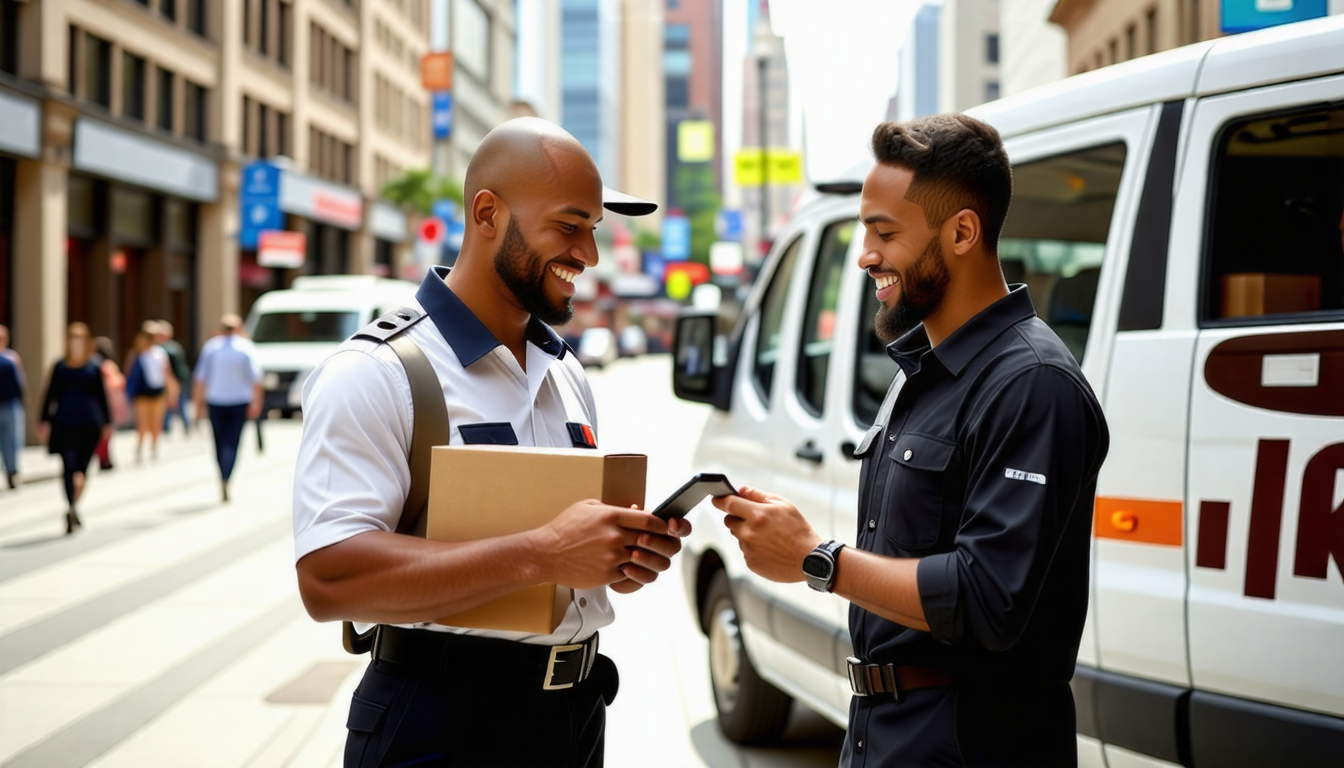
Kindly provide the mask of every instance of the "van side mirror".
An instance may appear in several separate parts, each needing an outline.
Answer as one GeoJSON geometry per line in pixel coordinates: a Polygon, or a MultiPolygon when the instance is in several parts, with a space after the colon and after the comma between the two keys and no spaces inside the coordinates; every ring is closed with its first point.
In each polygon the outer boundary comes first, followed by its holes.
{"type": "Polygon", "coordinates": [[[717,313],[702,311],[685,311],[676,322],[673,345],[673,391],[677,397],[689,401],[706,403],[722,410],[728,410],[731,402],[731,370],[726,362],[715,362],[715,346],[722,346],[724,341],[716,338],[717,313]]]}

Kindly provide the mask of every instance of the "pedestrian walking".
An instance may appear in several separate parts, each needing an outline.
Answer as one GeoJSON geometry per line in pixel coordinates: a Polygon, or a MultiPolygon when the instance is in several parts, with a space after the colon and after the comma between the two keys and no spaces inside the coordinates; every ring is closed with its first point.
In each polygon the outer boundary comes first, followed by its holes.
{"type": "Polygon", "coordinates": [[[156,328],[150,320],[134,337],[132,357],[127,367],[127,389],[134,409],[137,438],[136,447],[136,461],[142,460],[144,439],[149,436],[151,458],[157,459],[157,444],[162,431],[170,386],[175,381],[166,352],[155,343],[156,328]]]}
{"type": "Polygon", "coordinates": [[[82,523],[77,511],[77,504],[86,485],[87,468],[100,439],[111,433],[110,412],[100,368],[93,362],[94,346],[88,327],[82,322],[70,323],[67,334],[65,356],[53,365],[42,402],[39,436],[47,443],[49,453],[60,456],[62,461],[64,489],[69,508],[65,514],[66,534],[72,534],[82,523]]]}
{"type": "Polygon", "coordinates": [[[175,330],[173,324],[167,320],[161,319],[154,321],[156,343],[167,354],[174,379],[178,382],[175,398],[170,391],[167,401],[163,425],[163,432],[168,434],[172,416],[176,414],[181,422],[184,435],[190,434],[191,428],[187,405],[191,397],[188,385],[192,378],[192,370],[184,347],[174,338],[175,330]]]}
{"type": "Polygon", "coordinates": [[[256,417],[260,411],[263,394],[261,383],[262,372],[252,342],[240,334],[242,320],[235,314],[226,314],[221,319],[221,334],[209,339],[202,347],[193,376],[193,399],[197,423],[202,422],[207,408],[212,429],[217,461],[221,476],[221,496],[223,501],[229,501],[229,483],[236,461],[242,430],[247,421],[256,417]]]}
{"type": "Polygon", "coordinates": [[[871,141],[877,164],[864,181],[859,214],[865,229],[858,265],[873,278],[879,303],[875,327],[899,369],[873,426],[854,454],[861,459],[856,545],[822,540],[792,502],[761,490],[742,487],[740,496],[716,499],[751,571],[776,582],[801,582],[849,601],[851,707],[840,766],[971,765],[1066,766],[1077,764],[1074,700],[1070,687],[1087,610],[1092,509],[1099,471],[1108,450],[1108,430],[1101,408],[1068,347],[1037,316],[1025,285],[1006,286],[996,249],[1012,193],[1011,167],[996,129],[964,115],[940,115],[878,126],[871,141]]]}
{"type": "Polygon", "coordinates": [[[0,438],[0,462],[4,466],[8,489],[17,488],[18,480],[18,448],[12,438],[16,431],[13,421],[15,412],[13,404],[16,400],[22,400],[24,393],[23,381],[14,362],[6,356],[0,356],[0,438]]]}
{"type": "MultiPolygon", "coordinates": [[[[306,607],[314,619],[379,623],[371,662],[350,706],[345,765],[602,765],[606,707],[617,691],[615,665],[597,652],[597,630],[614,619],[607,591],[634,592],[669,567],[690,524],[589,500],[572,505],[543,528],[461,545],[394,533],[410,486],[409,452],[414,417],[409,379],[395,352],[388,345],[353,339],[324,361],[309,378],[303,401],[304,427],[293,487],[298,581],[306,607]],[[553,634],[539,635],[446,627],[434,621],[540,581],[563,584],[576,590],[562,622],[553,634]]],[[[557,126],[536,118],[519,118],[496,127],[479,143],[466,172],[467,225],[455,268],[433,268],[425,278],[414,303],[428,315],[404,333],[428,358],[442,386],[453,444],[486,441],[569,448],[596,430],[595,407],[581,364],[550,327],[570,320],[576,277],[599,262],[594,232],[604,210],[650,213],[654,204],[605,194],[598,170],[581,143],[557,126]]]]}
{"type": "MultiPolygon", "coordinates": [[[[12,431],[7,431],[0,426],[0,450],[4,450],[3,446],[8,443],[15,462],[7,465],[13,474],[9,479],[13,487],[19,483],[22,453],[26,440],[25,400],[22,396],[10,401],[12,431]]],[[[0,356],[10,361],[15,367],[21,391],[27,392],[27,384],[22,359],[18,353],[10,347],[10,332],[7,326],[0,324],[0,356]]],[[[0,421],[4,420],[4,416],[0,414],[0,421]]]]}
{"type": "Polygon", "coordinates": [[[97,351],[95,361],[98,365],[103,377],[104,387],[110,408],[112,429],[99,443],[95,452],[100,464],[100,470],[105,471],[113,469],[114,465],[111,455],[111,436],[116,429],[129,422],[130,407],[126,393],[126,380],[116,361],[115,349],[112,340],[104,335],[94,338],[94,346],[97,351]]]}

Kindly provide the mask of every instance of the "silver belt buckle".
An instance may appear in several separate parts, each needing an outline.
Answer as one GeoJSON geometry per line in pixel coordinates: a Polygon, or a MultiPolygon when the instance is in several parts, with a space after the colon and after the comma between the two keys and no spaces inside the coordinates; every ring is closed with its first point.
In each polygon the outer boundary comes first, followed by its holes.
{"type": "Polygon", "coordinates": [[[847,658],[848,674],[852,692],[859,696],[869,696],[879,693],[890,693],[894,700],[900,701],[900,693],[896,678],[894,666],[887,664],[867,664],[855,657],[851,656],[847,658]]]}
{"type": "Polygon", "coordinates": [[[543,690],[561,690],[571,688],[578,682],[582,681],[590,664],[587,651],[587,643],[552,646],[549,657],[544,681],[542,686],[543,690]],[[577,661],[582,666],[572,682],[557,684],[553,682],[557,664],[575,663],[570,658],[561,658],[561,654],[568,654],[578,650],[583,652],[577,661]]]}

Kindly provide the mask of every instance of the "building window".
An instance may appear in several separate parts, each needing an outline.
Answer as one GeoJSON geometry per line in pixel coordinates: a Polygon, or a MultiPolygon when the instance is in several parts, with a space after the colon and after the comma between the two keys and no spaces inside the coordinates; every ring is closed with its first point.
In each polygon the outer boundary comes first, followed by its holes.
{"type": "Polygon", "coordinates": [[[1137,51],[1137,30],[1136,25],[1132,24],[1127,27],[1125,35],[1126,39],[1126,60],[1135,58],[1139,55],[1137,51]]]}
{"type": "Polygon", "coordinates": [[[1109,56],[1109,64],[1116,64],[1119,60],[1119,47],[1117,38],[1112,38],[1109,42],[1108,46],[1109,56]]]}
{"type": "Polygon", "coordinates": [[[176,21],[177,15],[177,7],[176,0],[159,0],[159,12],[164,18],[170,21],[176,21]]]}
{"type": "Polygon", "coordinates": [[[258,104],[258,126],[257,135],[258,141],[256,154],[258,157],[265,158],[270,156],[270,111],[267,106],[263,104],[258,104]]]}
{"type": "Polygon", "coordinates": [[[1000,98],[1000,83],[997,81],[990,81],[985,84],[985,101],[993,101],[1000,98]]]}
{"type": "Polygon", "coordinates": [[[314,22],[310,27],[310,47],[311,51],[310,72],[310,82],[344,101],[354,102],[355,61],[353,52],[314,22]]]}
{"type": "Polygon", "coordinates": [[[986,61],[990,64],[998,64],[1000,55],[999,46],[999,35],[996,33],[990,33],[986,35],[986,61]]]}
{"type": "Polygon", "coordinates": [[[244,155],[251,156],[251,142],[253,131],[251,124],[252,100],[246,96],[242,97],[240,150],[244,155]]]}
{"type": "Polygon", "coordinates": [[[1146,53],[1151,54],[1158,51],[1157,42],[1157,12],[1155,7],[1149,8],[1146,14],[1146,24],[1147,46],[1146,53]]]}
{"type": "Polygon", "coordinates": [[[144,59],[129,52],[123,50],[121,75],[122,83],[122,116],[142,121],[145,117],[146,64],[144,59]]]}
{"type": "Polygon", "coordinates": [[[107,41],[84,32],[83,89],[83,98],[108,108],[111,104],[111,44],[107,41]]]}
{"type": "Polygon", "coordinates": [[[17,74],[18,52],[18,33],[17,26],[18,4],[15,0],[0,0],[0,70],[12,74],[17,74]]]}
{"type": "Polygon", "coordinates": [[[292,11],[290,3],[277,3],[277,43],[276,47],[277,61],[288,68],[291,62],[291,39],[292,11]]]}
{"type": "Polygon", "coordinates": [[[207,141],[207,107],[208,93],[205,88],[197,84],[184,80],[183,86],[184,96],[183,102],[184,114],[183,133],[187,136],[202,142],[207,141]]]}
{"type": "Polygon", "coordinates": [[[171,71],[156,67],[156,86],[157,96],[156,125],[163,130],[171,132],[173,128],[174,110],[174,77],[171,71]]]}
{"type": "Polygon", "coordinates": [[[192,32],[203,37],[207,37],[207,0],[186,0],[186,26],[192,32]]]}

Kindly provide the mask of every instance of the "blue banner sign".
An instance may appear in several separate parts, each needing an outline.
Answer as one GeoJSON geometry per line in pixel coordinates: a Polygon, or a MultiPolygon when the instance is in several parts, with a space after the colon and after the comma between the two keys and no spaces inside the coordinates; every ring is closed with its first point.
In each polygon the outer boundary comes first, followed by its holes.
{"type": "Polygon", "coordinates": [[[691,247],[691,232],[689,220],[683,216],[669,216],[664,217],[662,232],[662,253],[665,261],[683,261],[689,258],[691,247]]]}
{"type": "Polygon", "coordinates": [[[1221,31],[1225,33],[1240,33],[1309,19],[1325,17],[1328,12],[1328,0],[1221,0],[1221,31]]]}
{"type": "Polygon", "coordinates": [[[450,137],[453,127],[453,104],[452,93],[447,91],[441,91],[432,93],[432,111],[431,116],[434,139],[446,139],[450,137]]]}
{"type": "Polygon", "coordinates": [[[284,230],[284,215],[279,206],[279,190],[282,170],[278,167],[263,160],[244,166],[240,186],[240,213],[239,246],[246,250],[256,250],[260,232],[264,230],[284,230]]]}

